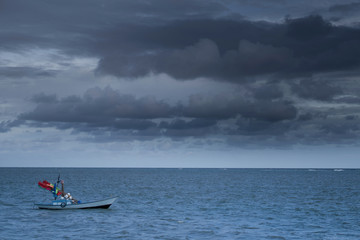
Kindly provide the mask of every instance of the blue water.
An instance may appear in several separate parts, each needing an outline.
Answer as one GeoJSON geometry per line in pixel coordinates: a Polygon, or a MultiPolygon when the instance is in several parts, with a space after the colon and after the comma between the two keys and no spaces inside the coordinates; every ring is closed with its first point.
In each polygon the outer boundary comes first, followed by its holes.
{"type": "Polygon", "coordinates": [[[335,171],[331,169],[311,171],[304,169],[88,169],[19,168],[0,168],[0,239],[183,239],[360,239],[360,170],[335,171]],[[80,200],[95,200],[112,196],[119,196],[118,201],[108,209],[71,210],[65,211],[38,210],[33,208],[33,202],[47,202],[51,200],[51,196],[48,192],[37,187],[37,182],[44,179],[55,181],[59,172],[65,181],[65,190],[80,200]]]}

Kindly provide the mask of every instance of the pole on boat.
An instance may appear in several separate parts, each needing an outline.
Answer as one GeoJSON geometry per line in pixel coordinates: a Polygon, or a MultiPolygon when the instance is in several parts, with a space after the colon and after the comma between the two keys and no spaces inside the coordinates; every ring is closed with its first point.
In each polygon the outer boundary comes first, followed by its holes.
{"type": "Polygon", "coordinates": [[[57,186],[59,185],[60,179],[60,173],[59,173],[57,181],[54,185],[53,194],[55,200],[56,200],[58,196],[57,193],[57,186]]]}

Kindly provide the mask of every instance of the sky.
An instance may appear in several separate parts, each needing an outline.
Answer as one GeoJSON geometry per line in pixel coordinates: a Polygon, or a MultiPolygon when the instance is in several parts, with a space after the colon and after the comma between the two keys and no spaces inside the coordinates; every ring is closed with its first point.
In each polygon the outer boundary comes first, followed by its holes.
{"type": "Polygon", "coordinates": [[[43,0],[0,0],[0,167],[186,167],[303,168],[360,168],[360,114],[360,2],[353,0],[320,0],[316,1],[278,0],[151,0],[70,0],[55,1],[43,0]]]}

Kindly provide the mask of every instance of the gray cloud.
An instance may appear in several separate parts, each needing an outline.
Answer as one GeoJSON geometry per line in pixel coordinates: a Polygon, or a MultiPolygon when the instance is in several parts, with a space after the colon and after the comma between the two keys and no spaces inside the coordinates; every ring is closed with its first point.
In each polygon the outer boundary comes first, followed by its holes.
{"type": "Polygon", "coordinates": [[[13,78],[32,77],[50,77],[55,75],[56,73],[56,71],[54,71],[44,70],[40,68],[26,67],[0,67],[0,76],[3,77],[13,78]]]}
{"type": "Polygon", "coordinates": [[[205,97],[198,95],[193,95],[186,104],[169,105],[152,97],[135,98],[134,96],[122,94],[108,87],[104,89],[96,88],[89,89],[82,97],[76,96],[71,96],[59,99],[55,95],[37,94],[32,99],[37,105],[34,110],[20,115],[19,120],[26,121],[31,125],[40,127],[49,126],[54,126],[60,129],[67,129],[72,128],[78,131],[85,131],[90,133],[97,129],[103,128],[107,131],[130,130],[138,130],[137,134],[163,135],[170,136],[193,136],[217,134],[222,134],[222,130],[218,125],[219,121],[226,121],[241,116],[245,119],[272,123],[295,119],[298,110],[289,102],[279,100],[273,101],[251,100],[245,100],[241,98],[230,98],[225,96],[205,97]]]}
{"type": "Polygon", "coordinates": [[[342,13],[342,14],[355,13],[359,11],[360,9],[360,3],[358,2],[352,2],[354,3],[342,4],[337,4],[329,7],[329,11],[331,12],[342,13]]]}
{"type": "MultiPolygon", "coordinates": [[[[151,3],[148,3],[141,0],[127,1],[111,1],[81,0],[76,2],[64,0],[61,4],[42,0],[34,2],[20,0],[16,2],[7,0],[1,2],[0,16],[2,31],[0,34],[2,41],[1,49],[14,50],[25,49],[31,46],[35,47],[58,48],[69,53],[97,54],[93,52],[98,45],[112,39],[105,39],[102,37],[113,37],[117,41],[119,36],[127,32],[112,32],[110,36],[103,35],[101,30],[115,27],[119,30],[124,30],[131,34],[133,25],[138,26],[144,24],[148,26],[150,22],[155,25],[168,21],[185,18],[189,19],[204,18],[210,18],[227,11],[227,8],[222,4],[215,1],[209,1],[205,4],[201,1],[195,0],[171,1],[157,0],[151,3]]],[[[109,48],[102,46],[104,50],[109,48]]]]}
{"type": "Polygon", "coordinates": [[[330,22],[325,21],[321,16],[317,15],[312,15],[304,18],[292,19],[286,19],[286,35],[293,38],[300,40],[310,40],[327,36],[331,33],[334,29],[330,22]]]}
{"type": "Polygon", "coordinates": [[[311,16],[297,19],[287,19],[283,24],[277,24],[266,22],[259,22],[224,20],[193,20],[172,22],[168,25],[150,27],[137,31],[135,35],[130,37],[143,53],[136,52],[128,53],[118,48],[114,42],[112,48],[120,50],[118,53],[114,52],[110,55],[104,55],[99,64],[98,71],[122,77],[137,77],[145,75],[151,72],[160,73],[166,73],[178,79],[192,79],[198,77],[207,77],[224,81],[243,82],[245,77],[269,74],[275,74],[279,76],[290,78],[317,73],[350,70],[358,67],[360,62],[359,54],[360,50],[360,30],[353,28],[332,25],[320,16],[311,16]],[[146,38],[146,43],[141,41],[146,38]],[[227,29],[226,33],[222,29],[227,29]]]}
{"type": "Polygon", "coordinates": [[[77,96],[71,96],[58,100],[51,96],[37,95],[32,99],[39,103],[34,111],[21,115],[22,119],[44,122],[88,122],[93,123],[102,122],[110,119],[115,120],[119,118],[148,119],[158,118],[171,116],[173,111],[169,105],[150,97],[137,99],[130,95],[122,95],[110,88],[106,88],[103,90],[99,88],[94,88],[87,91],[82,98],[77,96]]]}
{"type": "MultiPolygon", "coordinates": [[[[55,2],[41,1],[34,3],[21,0],[22,6],[11,1],[5,1],[2,10],[1,25],[4,30],[0,34],[3,39],[1,49],[6,50],[18,51],[40,46],[46,49],[57,49],[69,55],[93,56],[101,59],[97,72],[122,77],[138,78],[150,73],[166,73],[177,79],[193,79],[199,77],[205,77],[219,80],[243,83],[246,77],[269,75],[290,78],[318,73],[358,69],[360,61],[360,29],[333,25],[322,17],[318,15],[296,18],[287,18],[281,23],[228,18],[231,13],[226,3],[211,1],[205,4],[201,1],[160,1],[148,5],[142,1],[123,2],[111,1],[104,2],[92,1],[71,3],[73,11],[69,11],[66,4],[59,6],[55,2]],[[82,14],[77,13],[80,8],[82,14]]],[[[21,74],[21,68],[16,71],[7,70],[9,74],[21,74]]],[[[50,74],[43,70],[31,74],[50,74]]],[[[331,9],[343,9],[345,6],[332,6],[331,9]]]]}
{"type": "Polygon", "coordinates": [[[263,86],[258,86],[254,87],[253,92],[255,99],[267,100],[280,99],[282,98],[284,94],[283,93],[281,89],[277,86],[273,84],[267,84],[263,86]]]}
{"type": "Polygon", "coordinates": [[[274,136],[278,136],[283,135],[287,132],[289,131],[293,124],[289,121],[281,122],[272,122],[261,120],[255,119],[251,119],[241,118],[236,122],[237,128],[234,133],[234,135],[257,136],[262,136],[266,138],[274,136]]]}
{"type": "Polygon", "coordinates": [[[328,139],[335,143],[339,141],[335,138],[337,138],[341,137],[342,140],[349,140],[351,141],[358,136],[359,132],[359,121],[354,117],[355,118],[336,119],[331,119],[323,123],[320,128],[324,139],[328,139]]]}
{"type": "Polygon", "coordinates": [[[252,103],[246,106],[243,111],[242,116],[246,118],[256,119],[269,122],[278,122],[278,121],[294,119],[297,115],[297,110],[290,102],[282,101],[257,101],[259,102],[252,103]]]}
{"type": "Polygon", "coordinates": [[[19,126],[24,123],[24,121],[20,119],[15,119],[17,120],[13,120],[1,121],[0,124],[0,133],[2,133],[7,132],[11,130],[11,128],[19,126]]]}
{"type": "Polygon", "coordinates": [[[170,122],[168,122],[162,121],[159,125],[160,128],[170,129],[174,129],[181,130],[191,128],[189,129],[204,128],[209,127],[214,125],[218,122],[217,121],[210,119],[195,119],[188,121],[187,121],[180,119],[175,119],[170,122]]]}
{"type": "MultiPolygon", "coordinates": [[[[59,129],[72,129],[74,134],[81,132],[104,139],[151,139],[162,136],[178,138],[212,136],[219,136],[235,143],[249,143],[263,142],[268,145],[284,142],[291,144],[323,143],[357,139],[359,135],[357,116],[359,100],[355,93],[343,86],[345,82],[331,74],[341,72],[344,79],[360,69],[360,32],[359,28],[333,24],[323,16],[314,15],[278,20],[255,21],[250,17],[241,14],[241,9],[231,9],[230,6],[238,6],[236,2],[202,1],[193,0],[177,1],[158,0],[149,4],[145,1],[65,1],[59,4],[53,1],[3,1],[0,11],[1,40],[0,51],[20,53],[29,49],[36,51],[52,49],[65,57],[93,57],[99,60],[96,71],[100,80],[105,75],[112,75],[119,78],[139,79],[149,74],[166,74],[177,80],[188,81],[205,77],[204,83],[214,80],[219,84],[235,86],[233,90],[210,97],[196,94],[178,104],[171,104],[156,97],[137,97],[133,94],[123,94],[111,88],[91,88],[82,96],[76,95],[60,98],[55,95],[47,95],[45,87],[33,81],[35,88],[45,92],[31,97],[35,108],[31,111],[20,114],[16,121],[1,122],[0,131],[4,132],[22,124],[33,127],[55,127],[59,129]],[[331,111],[301,104],[304,99],[315,100],[316,104],[332,103],[334,107],[331,111]],[[354,109],[337,108],[336,104],[349,105],[354,109]],[[239,86],[244,87],[246,94],[237,92],[239,86]]],[[[19,66],[0,68],[0,77],[5,78],[30,78],[34,80],[53,76],[58,73],[46,69],[19,66]]],[[[359,4],[354,3],[326,6],[327,12],[334,12],[341,17],[350,12],[354,14],[359,4]]],[[[263,1],[255,1],[263,9],[270,4],[263,1]]],[[[243,4],[253,6],[254,2],[244,1],[243,4]]]]}
{"type": "Polygon", "coordinates": [[[104,89],[96,88],[89,89],[83,96],[71,96],[63,98],[58,98],[54,95],[38,94],[31,99],[37,104],[34,110],[20,115],[17,121],[2,122],[1,127],[1,132],[8,131],[12,128],[21,125],[26,125],[37,128],[54,127],[61,129],[72,129],[73,134],[84,133],[91,137],[83,141],[89,141],[112,142],[110,141],[150,140],[162,137],[167,137],[184,140],[189,137],[205,139],[212,136],[219,137],[231,145],[252,146],[284,147],[296,144],[326,144],[330,143],[345,144],[354,144],[360,133],[360,126],[356,109],[345,109],[341,111],[334,109],[324,110],[315,108],[311,110],[295,107],[292,102],[282,99],[277,92],[274,97],[262,99],[250,99],[237,96],[220,96],[206,97],[199,95],[194,95],[185,103],[171,105],[151,97],[143,98],[136,98],[130,95],[125,95],[108,87],[104,89]]]}
{"type": "Polygon", "coordinates": [[[292,84],[292,90],[299,96],[308,99],[313,99],[325,101],[329,101],[333,99],[336,95],[339,95],[343,93],[341,87],[337,86],[333,86],[329,85],[326,81],[316,81],[312,79],[304,79],[297,83],[292,84]]]}
{"type": "Polygon", "coordinates": [[[218,121],[211,119],[200,118],[196,118],[191,120],[186,121],[182,119],[175,119],[168,122],[164,121],[160,122],[159,127],[163,136],[176,137],[199,137],[206,136],[214,134],[219,134],[219,129],[216,125],[218,121]]]}
{"type": "Polygon", "coordinates": [[[342,96],[334,100],[337,102],[342,103],[356,104],[360,104],[360,97],[356,96],[342,96]]]}
{"type": "Polygon", "coordinates": [[[0,122],[0,133],[3,133],[9,131],[11,129],[7,124],[7,123],[3,121],[4,122],[0,122]]]}
{"type": "Polygon", "coordinates": [[[230,99],[218,97],[215,97],[211,99],[205,99],[201,96],[191,96],[189,106],[184,109],[184,115],[190,117],[217,119],[225,119],[235,117],[238,115],[249,118],[272,122],[280,121],[288,119],[292,119],[296,117],[297,111],[295,107],[290,102],[282,101],[268,101],[258,100],[250,101],[240,98],[230,99]]]}
{"type": "Polygon", "coordinates": [[[34,95],[31,99],[33,102],[38,103],[43,103],[47,104],[54,103],[58,102],[57,96],[55,94],[49,95],[42,93],[41,93],[34,95]]]}

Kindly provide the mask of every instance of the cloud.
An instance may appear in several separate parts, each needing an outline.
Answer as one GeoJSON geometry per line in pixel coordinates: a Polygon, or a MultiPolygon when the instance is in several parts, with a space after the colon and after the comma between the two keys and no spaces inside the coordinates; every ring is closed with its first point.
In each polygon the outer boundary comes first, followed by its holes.
{"type": "Polygon", "coordinates": [[[229,98],[218,96],[211,98],[205,98],[199,95],[195,95],[190,98],[189,105],[184,108],[184,116],[190,117],[214,119],[224,119],[233,118],[239,115],[248,118],[272,122],[295,118],[298,110],[289,102],[281,100],[268,101],[258,100],[257,99],[250,101],[239,97],[233,98],[229,98]]]}
{"type": "Polygon", "coordinates": [[[162,129],[162,133],[164,136],[175,137],[191,137],[208,136],[212,134],[217,134],[219,129],[216,127],[217,121],[212,119],[194,119],[187,121],[180,119],[175,119],[168,122],[163,121],[159,124],[159,128],[162,129]]]}
{"type": "Polygon", "coordinates": [[[0,133],[2,133],[6,132],[10,130],[10,128],[7,123],[3,121],[4,122],[0,122],[0,133]]]}
{"type": "Polygon", "coordinates": [[[188,129],[204,128],[212,126],[216,124],[218,122],[212,119],[193,119],[189,121],[186,121],[182,119],[175,119],[169,122],[164,121],[160,122],[159,126],[160,128],[171,129],[175,129],[179,130],[188,129]]]}
{"type": "Polygon", "coordinates": [[[339,95],[343,93],[341,87],[337,86],[333,86],[329,85],[326,81],[318,81],[311,79],[304,79],[297,83],[292,84],[292,90],[299,96],[306,99],[312,99],[324,101],[330,101],[337,95],[339,95]]]}
{"type": "Polygon", "coordinates": [[[278,122],[278,121],[294,119],[297,115],[297,109],[290,102],[282,101],[256,101],[258,102],[251,103],[247,105],[242,109],[241,114],[243,117],[247,118],[260,120],[268,122],[278,122]]]}
{"type": "Polygon", "coordinates": [[[330,11],[328,12],[343,13],[341,14],[357,13],[360,9],[360,3],[356,2],[352,2],[354,3],[342,4],[338,4],[330,6],[328,10],[330,11]]]}
{"type": "Polygon", "coordinates": [[[243,77],[258,75],[275,73],[284,68],[290,67],[293,60],[291,52],[284,48],[278,48],[271,46],[254,43],[244,40],[240,41],[237,50],[228,51],[221,57],[217,44],[211,40],[207,39],[203,39],[198,42],[181,50],[175,50],[163,51],[157,54],[151,54],[144,56],[131,56],[128,58],[125,56],[112,56],[109,58],[103,58],[99,64],[98,71],[102,73],[108,73],[123,77],[127,77],[136,78],[151,73],[165,73],[177,79],[185,80],[194,79],[200,77],[207,77],[220,80],[227,79],[231,81],[244,81],[243,77]]]}
{"type": "Polygon", "coordinates": [[[243,101],[242,99],[235,99],[227,98],[224,96],[219,95],[210,98],[197,94],[190,96],[189,101],[187,105],[183,107],[182,111],[184,116],[194,118],[217,119],[226,119],[235,117],[238,113],[238,109],[240,108],[243,101]]]}
{"type": "MultiPolygon", "coordinates": [[[[31,80],[32,89],[25,86],[21,92],[36,91],[43,92],[30,98],[35,109],[21,113],[15,122],[1,122],[0,131],[8,131],[22,123],[32,127],[55,127],[59,129],[71,129],[73,134],[82,137],[86,135],[106,141],[119,141],[123,139],[152,139],[162,137],[182,139],[217,136],[230,142],[276,144],[281,142],[290,144],[332,142],[347,140],[355,142],[359,133],[357,119],[359,102],[356,85],[348,80],[357,76],[360,62],[360,28],[331,23],[326,14],[335,15],[354,14],[358,4],[320,5],[327,11],[324,16],[296,14],[296,17],[274,18],[263,13],[269,13],[273,5],[263,1],[243,1],[239,4],[231,1],[172,1],[158,0],[151,4],[143,1],[66,1],[61,4],[51,1],[21,1],[3,1],[0,11],[1,40],[0,51],[8,53],[7,58],[0,59],[9,67],[0,67],[1,78],[21,79],[26,82],[31,80]],[[171,103],[159,95],[149,97],[142,82],[151,79],[158,87],[157,92],[166,91],[177,80],[179,103],[171,103]],[[55,88],[64,76],[74,83],[70,96],[62,97],[49,93],[64,94],[68,89],[64,83],[61,91],[55,88]],[[90,88],[90,86],[103,86],[109,83],[118,86],[123,84],[133,91],[125,94],[111,88],[90,88]],[[83,61],[81,69],[77,69],[76,59],[92,58],[92,65],[83,61]],[[23,57],[40,52],[30,65],[23,57]],[[156,82],[158,76],[171,79],[172,83],[156,82]],[[50,89],[46,78],[55,76],[51,81],[59,81],[50,89]],[[257,5],[263,10],[244,11],[257,5]],[[96,75],[89,78],[97,61],[96,75]],[[212,81],[212,85],[199,87],[199,83],[206,84],[212,81]],[[254,20],[253,13],[259,15],[261,20],[254,20]],[[54,65],[46,63],[63,58],[54,65]],[[207,93],[207,89],[225,86],[207,93]],[[83,95],[79,95],[80,89],[88,89],[83,95]],[[49,71],[51,67],[62,73],[49,71]],[[63,68],[67,63],[71,68],[63,68]],[[133,82],[124,80],[138,80],[133,82]]],[[[274,15],[285,16],[289,9],[278,3],[276,8],[282,9],[274,15]]],[[[9,92],[7,96],[18,94],[15,98],[21,98],[17,89],[9,92]]],[[[313,2],[302,6],[320,6],[313,2]]],[[[288,6],[300,6],[290,1],[288,6]]],[[[308,8],[301,12],[312,12],[308,8]]],[[[13,88],[9,84],[5,91],[13,88]]]]}
{"type": "Polygon", "coordinates": [[[222,96],[206,97],[199,95],[191,96],[187,104],[182,103],[171,105],[151,97],[136,98],[131,95],[125,95],[108,87],[103,89],[97,88],[88,89],[82,97],[75,95],[59,99],[55,95],[37,94],[31,99],[37,104],[34,110],[19,115],[19,120],[25,121],[34,126],[38,125],[42,127],[51,125],[61,129],[73,128],[79,131],[91,131],[101,128],[107,131],[128,130],[140,130],[135,134],[149,134],[150,129],[154,135],[164,134],[168,136],[189,136],[219,134],[222,130],[216,125],[221,121],[226,121],[241,116],[245,119],[249,119],[271,123],[294,119],[297,114],[297,109],[289,102],[278,100],[271,101],[255,100],[246,100],[242,98],[222,96]]]}
{"type": "MultiPolygon", "coordinates": [[[[228,4],[211,1],[205,4],[201,1],[160,1],[153,4],[146,4],[142,1],[100,3],[95,1],[73,3],[74,11],[69,12],[66,4],[60,6],[52,2],[44,2],[30,3],[24,0],[22,6],[5,0],[2,23],[4,30],[1,34],[3,50],[20,51],[31,48],[55,49],[65,54],[73,56],[88,56],[100,59],[96,73],[135,79],[151,73],[165,73],[179,80],[191,80],[197,78],[210,78],[219,81],[228,81],[242,84],[255,76],[274,75],[278,78],[292,78],[336,71],[353,70],[359,67],[360,59],[360,29],[333,25],[318,14],[295,18],[285,18],[284,22],[256,21],[230,18],[231,12],[228,4]],[[25,24],[32,26],[32,31],[21,28],[25,24]],[[75,10],[81,8],[82,15],[75,10]],[[19,14],[9,14],[15,12],[19,14]],[[53,34],[49,35],[50,30],[53,34]]],[[[21,69],[13,70],[3,70],[7,75],[16,74],[23,75],[21,69]]],[[[52,72],[32,70],[32,76],[48,74],[52,72]]],[[[345,5],[331,6],[331,9],[346,9],[345,5]]],[[[260,5],[267,6],[263,1],[260,5]]]]}
{"type": "Polygon", "coordinates": [[[355,28],[335,26],[318,15],[294,19],[287,18],[284,23],[278,24],[267,22],[258,22],[226,20],[222,19],[214,20],[192,20],[172,22],[164,26],[155,26],[141,29],[134,35],[129,37],[142,52],[125,52],[118,48],[116,43],[110,43],[115,51],[109,55],[103,55],[98,67],[98,72],[123,77],[135,78],[151,73],[165,73],[177,79],[192,79],[200,77],[205,77],[223,81],[243,83],[246,77],[271,74],[284,78],[294,78],[305,75],[346,70],[351,70],[359,66],[360,41],[360,30],[355,28]],[[227,29],[226,33],[222,29],[227,29]],[[141,41],[146,38],[146,42],[141,41]]]}
{"type": "Polygon", "coordinates": [[[99,48],[110,50],[104,46],[97,48],[101,43],[111,41],[111,37],[117,40],[119,36],[127,32],[111,32],[110,35],[103,35],[103,30],[112,27],[130,32],[131,34],[133,25],[138,26],[144,24],[148,26],[157,25],[165,21],[187,18],[187,19],[208,18],[224,13],[228,10],[224,5],[216,1],[209,1],[205,4],[201,1],[195,0],[171,1],[157,0],[150,4],[141,0],[127,1],[111,1],[101,2],[94,0],[80,0],[76,2],[64,0],[61,5],[56,2],[43,1],[31,2],[20,0],[16,2],[4,0],[0,11],[2,20],[0,24],[3,30],[0,34],[2,41],[1,49],[21,50],[31,47],[39,47],[60,49],[69,53],[84,54],[88,55],[92,51],[91,55],[95,54],[94,51],[103,51],[99,48]]]}
{"type": "Polygon", "coordinates": [[[33,102],[38,103],[45,103],[49,104],[52,103],[56,103],[58,100],[56,95],[55,94],[49,95],[42,93],[41,93],[34,95],[31,99],[33,102]]]}
{"type": "Polygon", "coordinates": [[[32,98],[39,104],[33,112],[26,113],[21,115],[22,119],[44,122],[83,122],[94,123],[105,122],[110,119],[113,123],[118,118],[147,119],[166,117],[171,116],[172,112],[171,107],[167,104],[150,97],[137,99],[133,96],[120,94],[116,91],[110,88],[106,88],[103,90],[99,88],[94,88],[87,90],[83,97],[71,96],[61,99],[57,99],[52,95],[48,96],[41,94],[32,98]]]}
{"type": "Polygon", "coordinates": [[[327,139],[333,142],[339,142],[335,139],[340,137],[344,140],[351,141],[358,136],[360,127],[360,125],[357,118],[353,116],[350,119],[347,115],[344,119],[331,119],[323,123],[320,128],[322,132],[324,140],[325,139],[327,139]]]}
{"type": "Polygon", "coordinates": [[[52,71],[46,70],[44,70],[40,68],[26,67],[0,67],[0,76],[3,77],[14,78],[33,77],[50,77],[55,75],[56,73],[56,71],[50,70],[52,71]]]}
{"type": "Polygon", "coordinates": [[[108,87],[103,89],[99,88],[92,88],[88,90],[81,96],[74,95],[69,97],[59,98],[53,95],[39,94],[32,98],[36,106],[32,111],[20,114],[17,121],[1,122],[1,132],[9,131],[13,128],[22,125],[34,128],[45,128],[54,127],[58,129],[71,129],[73,134],[78,136],[81,141],[115,142],[120,141],[151,141],[159,138],[166,137],[184,141],[189,138],[200,138],[204,140],[214,137],[220,139],[232,146],[251,146],[284,147],[296,144],[355,144],[360,133],[357,104],[353,103],[352,107],[347,108],[334,106],[326,111],[318,107],[312,108],[297,106],[292,102],[286,100],[277,93],[263,99],[257,98],[221,95],[213,96],[192,95],[186,103],[170,104],[152,97],[136,97],[124,94],[108,87]]]}
{"type": "Polygon", "coordinates": [[[335,101],[341,103],[356,104],[360,104],[360,97],[356,96],[349,95],[347,96],[341,96],[335,99],[335,101]]]}
{"type": "Polygon", "coordinates": [[[9,120],[0,122],[0,133],[2,133],[10,131],[13,127],[17,127],[24,123],[24,121],[20,119],[15,119],[17,120],[9,120]]]}
{"type": "Polygon", "coordinates": [[[255,99],[267,100],[280,99],[284,96],[283,91],[277,86],[273,84],[268,84],[261,86],[257,86],[252,89],[253,93],[255,99]]]}
{"type": "Polygon", "coordinates": [[[237,127],[234,131],[232,135],[254,136],[262,136],[267,139],[267,138],[277,136],[283,135],[288,132],[291,127],[292,127],[292,123],[291,121],[279,122],[273,122],[262,120],[257,119],[253,119],[239,118],[236,123],[237,127]]]}
{"type": "Polygon", "coordinates": [[[286,31],[286,35],[292,38],[294,38],[298,40],[311,40],[320,37],[328,36],[332,31],[334,27],[332,26],[330,22],[325,21],[321,16],[317,15],[312,15],[304,18],[290,19],[286,19],[286,23],[287,27],[286,31]]]}

